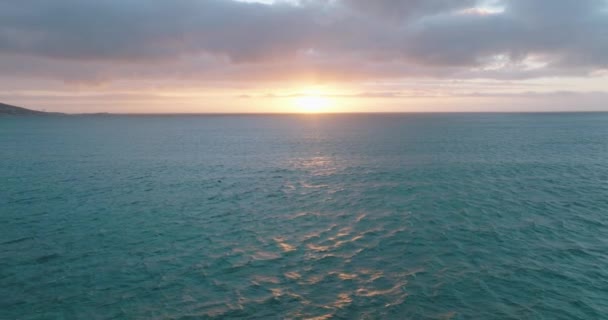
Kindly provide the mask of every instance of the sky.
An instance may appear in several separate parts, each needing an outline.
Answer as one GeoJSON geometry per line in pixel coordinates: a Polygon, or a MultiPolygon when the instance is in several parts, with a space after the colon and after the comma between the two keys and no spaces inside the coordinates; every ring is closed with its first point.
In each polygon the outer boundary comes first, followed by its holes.
{"type": "Polygon", "coordinates": [[[0,0],[0,101],[33,109],[74,113],[104,112],[129,113],[403,112],[506,111],[608,111],[608,0],[253,0],[247,1],[225,0],[0,0]]]}

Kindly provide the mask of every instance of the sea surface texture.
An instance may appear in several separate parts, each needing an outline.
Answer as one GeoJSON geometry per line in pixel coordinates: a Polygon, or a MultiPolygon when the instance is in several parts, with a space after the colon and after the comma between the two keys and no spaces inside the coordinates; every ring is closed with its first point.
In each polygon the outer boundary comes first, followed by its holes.
{"type": "Polygon", "coordinates": [[[608,113],[569,114],[310,115],[274,116],[103,116],[0,117],[0,319],[532,319],[608,319],[608,113]]]}

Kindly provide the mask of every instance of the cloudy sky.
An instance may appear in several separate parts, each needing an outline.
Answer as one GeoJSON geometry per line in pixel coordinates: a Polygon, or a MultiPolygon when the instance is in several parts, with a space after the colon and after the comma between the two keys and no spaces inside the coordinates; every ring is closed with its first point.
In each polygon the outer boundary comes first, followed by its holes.
{"type": "Polygon", "coordinates": [[[420,111],[497,111],[608,110],[608,0],[282,0],[269,1],[199,0],[0,0],[0,101],[37,109],[70,112],[297,112],[314,105],[321,111],[341,112],[420,111]]]}

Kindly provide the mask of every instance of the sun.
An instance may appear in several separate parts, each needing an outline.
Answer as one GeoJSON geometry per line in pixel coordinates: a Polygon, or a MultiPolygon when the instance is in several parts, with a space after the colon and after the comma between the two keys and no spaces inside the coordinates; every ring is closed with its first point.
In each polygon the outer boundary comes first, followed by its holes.
{"type": "Polygon", "coordinates": [[[305,113],[318,113],[327,112],[330,105],[331,104],[329,99],[325,97],[317,95],[307,95],[303,96],[295,98],[295,104],[298,110],[299,111],[305,113]]]}

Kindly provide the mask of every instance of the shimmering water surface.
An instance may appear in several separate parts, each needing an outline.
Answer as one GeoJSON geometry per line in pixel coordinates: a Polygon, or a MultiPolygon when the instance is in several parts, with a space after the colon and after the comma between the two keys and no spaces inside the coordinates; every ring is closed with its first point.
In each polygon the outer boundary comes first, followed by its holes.
{"type": "Polygon", "coordinates": [[[608,315],[608,114],[484,114],[292,116],[97,116],[0,118],[0,319],[439,319],[606,319],[608,315]]]}

